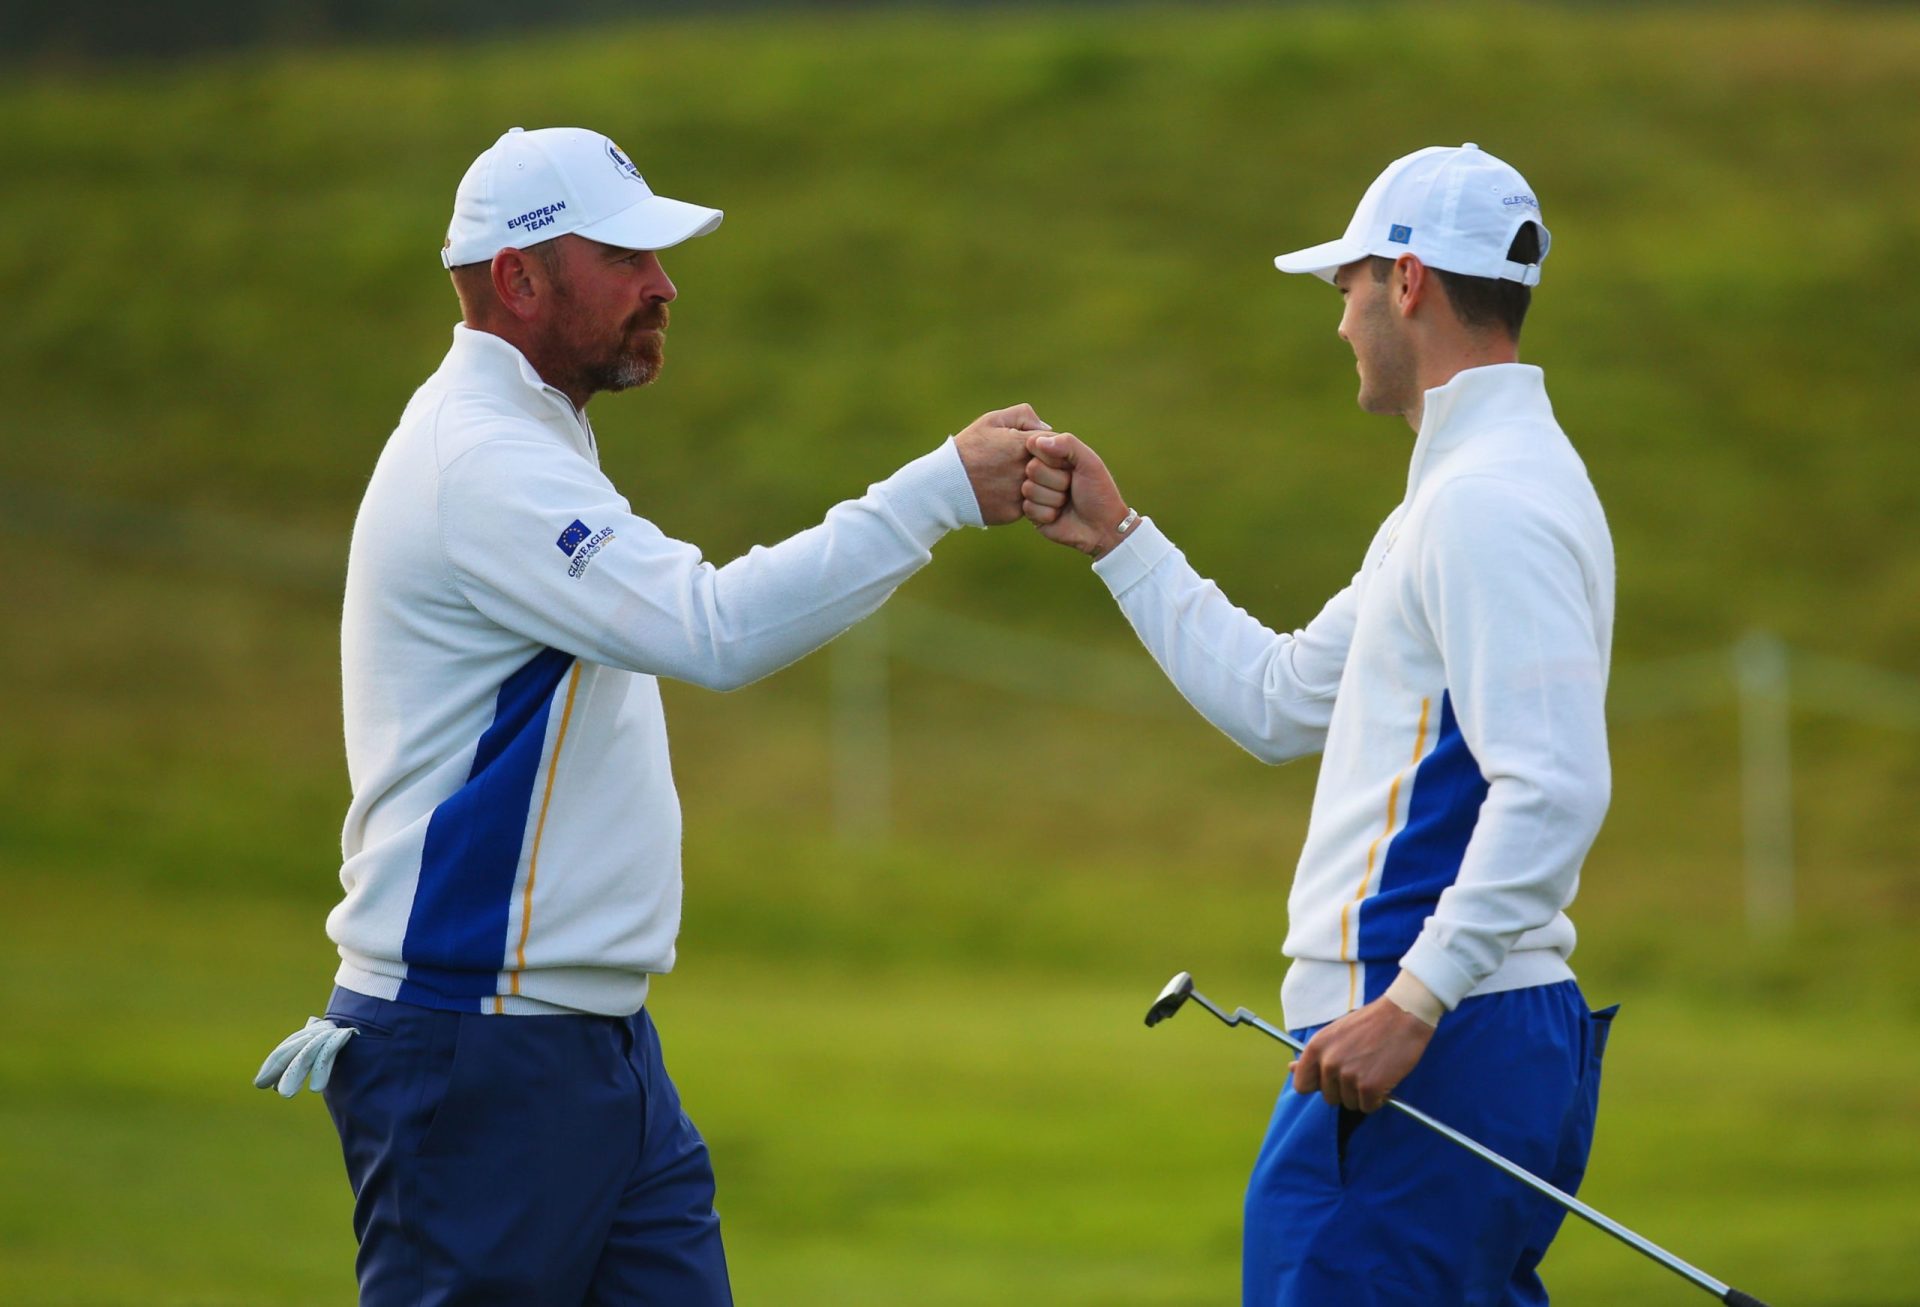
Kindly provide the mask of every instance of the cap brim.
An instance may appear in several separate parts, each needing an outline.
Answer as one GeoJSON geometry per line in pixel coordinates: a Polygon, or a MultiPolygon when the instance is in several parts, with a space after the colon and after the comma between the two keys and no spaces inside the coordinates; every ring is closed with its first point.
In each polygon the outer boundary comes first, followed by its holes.
{"type": "Polygon", "coordinates": [[[722,221],[723,211],[656,195],[647,197],[608,218],[576,230],[576,234],[619,248],[638,250],[661,250],[713,231],[722,221]]]}
{"type": "Polygon", "coordinates": [[[1369,252],[1360,242],[1342,238],[1275,257],[1274,264],[1280,271],[1292,274],[1312,274],[1331,284],[1339,268],[1368,256],[1369,252]]]}

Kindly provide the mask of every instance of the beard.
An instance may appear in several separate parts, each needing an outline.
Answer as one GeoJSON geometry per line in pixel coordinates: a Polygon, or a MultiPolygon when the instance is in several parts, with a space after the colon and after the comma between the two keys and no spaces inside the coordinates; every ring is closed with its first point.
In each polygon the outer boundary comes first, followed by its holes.
{"type": "Polygon", "coordinates": [[[670,318],[666,303],[658,301],[628,317],[613,334],[598,326],[583,312],[569,285],[555,272],[552,286],[558,311],[547,336],[556,367],[566,378],[564,389],[581,396],[645,386],[657,378],[664,365],[664,334],[670,318]]]}
{"type": "Polygon", "coordinates": [[[652,383],[666,365],[666,305],[658,302],[620,325],[620,338],[580,361],[580,376],[592,392],[629,390],[652,383]]]}
{"type": "Polygon", "coordinates": [[[618,342],[582,365],[583,378],[593,392],[613,392],[647,385],[657,378],[664,366],[664,333],[668,324],[669,314],[666,304],[658,304],[632,317],[622,328],[618,342]]]}

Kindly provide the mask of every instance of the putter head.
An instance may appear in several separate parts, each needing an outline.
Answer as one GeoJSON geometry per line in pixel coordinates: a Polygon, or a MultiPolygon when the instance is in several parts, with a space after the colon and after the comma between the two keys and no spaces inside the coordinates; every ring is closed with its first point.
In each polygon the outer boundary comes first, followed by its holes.
{"type": "Polygon", "coordinates": [[[1191,974],[1182,970],[1172,978],[1163,989],[1146,1014],[1145,1025],[1151,1027],[1175,1014],[1192,994],[1194,986],[1191,974]]]}

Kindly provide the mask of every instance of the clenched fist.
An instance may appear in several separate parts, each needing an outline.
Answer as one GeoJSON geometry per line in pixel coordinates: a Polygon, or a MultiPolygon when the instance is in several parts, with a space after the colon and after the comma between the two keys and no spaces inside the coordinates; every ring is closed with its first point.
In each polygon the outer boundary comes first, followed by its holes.
{"type": "Polygon", "coordinates": [[[1028,458],[1025,440],[1028,433],[1052,430],[1029,405],[1022,404],[984,414],[955,436],[956,445],[968,474],[985,526],[1009,524],[1023,516],[1021,487],[1028,458]]]}
{"type": "Polygon", "coordinates": [[[1128,515],[1126,503],[1099,455],[1071,434],[1036,433],[1026,436],[1026,449],[1031,455],[1021,489],[1022,511],[1047,539],[1081,550],[1098,560],[1123,540],[1118,528],[1128,515]]]}

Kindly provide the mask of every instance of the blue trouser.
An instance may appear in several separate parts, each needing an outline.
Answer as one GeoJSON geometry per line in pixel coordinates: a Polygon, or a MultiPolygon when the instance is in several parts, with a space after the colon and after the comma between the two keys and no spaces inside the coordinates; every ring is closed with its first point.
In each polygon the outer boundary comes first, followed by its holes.
{"type": "Polygon", "coordinates": [[[360,1031],[342,1050],[324,1096],[339,1133],[353,1191],[361,1307],[626,1307],[631,1304],[718,1307],[731,1302],[707,1148],[685,1113],[664,1067],[656,1032],[645,1010],[627,1018],[562,1015],[520,1016],[438,1011],[335,989],[327,1016],[360,1031]]]}
{"type": "MultiPolygon", "coordinates": [[[[1537,1307],[1548,1302],[1537,1268],[1564,1215],[1563,1209],[1456,1145],[1390,1108],[1366,1116],[1295,1091],[1289,1078],[1280,1095],[1245,1198],[1243,1302],[1251,1307],[1537,1307]]],[[[1590,1014],[1574,981],[1469,998],[1443,1019],[1424,1056],[1394,1094],[1572,1194],[1584,1174],[1595,1122],[1602,1059],[1614,1009],[1590,1014]]],[[[1321,1027],[1292,1032],[1305,1040],[1321,1027]]]]}

